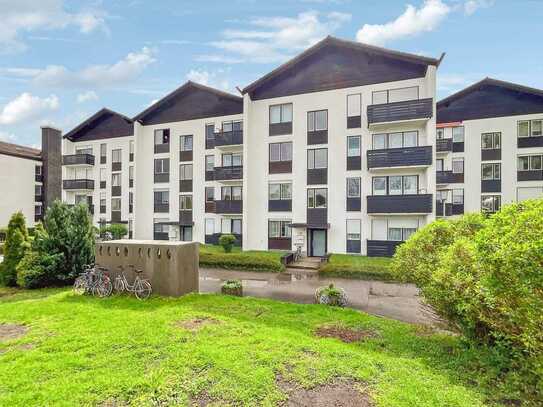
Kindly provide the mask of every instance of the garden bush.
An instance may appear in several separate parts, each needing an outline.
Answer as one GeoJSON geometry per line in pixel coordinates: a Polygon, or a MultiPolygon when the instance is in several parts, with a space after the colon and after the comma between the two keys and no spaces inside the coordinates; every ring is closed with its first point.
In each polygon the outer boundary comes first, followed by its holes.
{"type": "Polygon", "coordinates": [[[517,382],[523,386],[525,391],[543,395],[543,276],[543,200],[532,200],[505,206],[497,213],[485,219],[480,215],[466,215],[458,220],[448,221],[437,221],[421,229],[397,250],[392,270],[398,277],[417,283],[425,300],[435,309],[437,313],[455,326],[472,342],[490,347],[497,352],[503,371],[515,372],[517,382]]]}
{"type": "Polygon", "coordinates": [[[29,247],[28,238],[29,240],[28,233],[26,226],[26,220],[22,212],[15,212],[12,216],[8,225],[4,247],[5,252],[4,261],[0,265],[0,284],[8,286],[16,286],[17,272],[16,270],[19,263],[24,256],[29,247]]]}
{"type": "Polygon", "coordinates": [[[219,241],[219,245],[223,247],[225,253],[230,253],[236,241],[236,237],[231,234],[225,234],[220,236],[219,241]]]}
{"type": "Polygon", "coordinates": [[[259,255],[255,253],[231,253],[209,252],[200,252],[199,265],[205,267],[220,268],[237,270],[258,271],[265,271],[278,272],[282,271],[284,267],[279,260],[269,256],[259,255]]]}
{"type": "Polygon", "coordinates": [[[128,229],[125,225],[121,224],[113,224],[105,226],[105,225],[100,227],[99,232],[100,236],[105,240],[111,239],[116,240],[122,239],[124,237],[128,234],[128,229]],[[107,236],[107,238],[104,237],[107,236]]]}

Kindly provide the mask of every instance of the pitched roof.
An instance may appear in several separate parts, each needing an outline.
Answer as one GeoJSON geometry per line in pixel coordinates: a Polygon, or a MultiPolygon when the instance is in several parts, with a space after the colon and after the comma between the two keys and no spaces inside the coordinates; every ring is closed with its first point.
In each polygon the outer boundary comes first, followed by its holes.
{"type": "Polygon", "coordinates": [[[29,159],[41,161],[42,157],[41,156],[41,150],[25,146],[4,142],[0,141],[0,154],[29,159]]]}
{"type": "Polygon", "coordinates": [[[133,121],[128,117],[106,108],[103,108],[81,123],[63,136],[71,141],[84,141],[129,136],[133,135],[133,121]]]}
{"type": "Polygon", "coordinates": [[[290,80],[288,86],[294,90],[296,94],[384,82],[424,76],[428,65],[439,66],[444,54],[438,59],[421,56],[328,36],[305,51],[249,85],[242,90],[242,94],[249,93],[253,99],[281,96],[275,94],[284,92],[283,88],[278,92],[268,92],[261,97],[257,92],[266,85],[273,87],[280,80],[286,80],[296,76],[295,80],[290,80]],[[317,64],[322,65],[321,69],[314,69],[317,64]],[[304,71],[297,75],[296,69],[304,71]]]}
{"type": "Polygon", "coordinates": [[[196,83],[191,81],[188,81],[134,117],[133,120],[141,122],[143,124],[155,124],[204,118],[229,115],[242,113],[243,109],[243,98],[214,88],[196,83]]]}
{"type": "Polygon", "coordinates": [[[537,89],[488,77],[468,87],[445,98],[437,103],[437,122],[441,123],[499,117],[539,113],[543,113],[543,90],[537,89]]]}

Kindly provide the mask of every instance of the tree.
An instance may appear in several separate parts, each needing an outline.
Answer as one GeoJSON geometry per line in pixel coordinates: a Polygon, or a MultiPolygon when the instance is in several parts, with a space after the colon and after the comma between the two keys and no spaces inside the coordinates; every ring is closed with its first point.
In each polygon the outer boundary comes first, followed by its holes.
{"type": "MultiPolygon", "coordinates": [[[[99,231],[100,236],[105,237],[111,237],[111,239],[116,240],[121,239],[128,234],[128,230],[126,226],[122,224],[110,224],[112,225],[102,226],[99,231]]],[[[109,239],[104,239],[107,240],[109,239]]]]}
{"type": "Polygon", "coordinates": [[[220,236],[219,241],[219,245],[221,245],[226,253],[230,253],[232,250],[233,246],[236,241],[236,237],[231,234],[225,234],[220,236]]]}
{"type": "Polygon", "coordinates": [[[19,211],[12,215],[8,226],[4,248],[5,255],[4,260],[0,265],[0,283],[1,283],[7,286],[15,286],[16,284],[17,273],[16,269],[19,263],[24,256],[29,247],[28,238],[28,232],[26,226],[26,220],[23,214],[19,211]]]}

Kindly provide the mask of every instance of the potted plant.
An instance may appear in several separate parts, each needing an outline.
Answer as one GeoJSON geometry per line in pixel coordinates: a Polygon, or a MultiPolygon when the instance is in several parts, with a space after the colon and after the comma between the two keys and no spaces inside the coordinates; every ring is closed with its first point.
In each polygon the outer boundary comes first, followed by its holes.
{"type": "Polygon", "coordinates": [[[315,302],[319,304],[323,304],[333,306],[345,307],[347,304],[347,297],[344,290],[341,288],[335,287],[333,283],[326,287],[321,287],[316,290],[315,297],[315,302]]]}
{"type": "Polygon", "coordinates": [[[242,284],[240,280],[227,280],[222,284],[221,289],[222,294],[229,295],[237,296],[241,297],[243,295],[243,291],[242,284]]]}

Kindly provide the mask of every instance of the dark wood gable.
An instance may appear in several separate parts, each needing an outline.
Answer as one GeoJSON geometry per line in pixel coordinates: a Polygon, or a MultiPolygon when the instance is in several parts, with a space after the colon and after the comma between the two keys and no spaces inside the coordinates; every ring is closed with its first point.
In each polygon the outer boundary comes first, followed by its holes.
{"type": "Polygon", "coordinates": [[[243,98],[232,95],[200,85],[189,82],[161,100],[142,113],[135,117],[135,119],[145,125],[150,125],[197,119],[220,116],[239,114],[243,113],[243,98]]]}
{"type": "Polygon", "coordinates": [[[85,141],[105,139],[129,136],[133,136],[133,124],[132,120],[122,115],[107,109],[103,109],[87,120],[65,135],[66,138],[72,141],[85,141]]]}
{"type": "Polygon", "coordinates": [[[429,64],[438,65],[440,61],[386,50],[357,43],[331,38],[327,38],[312,48],[246,88],[243,92],[248,92],[253,100],[265,99],[269,98],[358,86],[424,77],[429,64]]]}
{"type": "Polygon", "coordinates": [[[437,103],[437,123],[445,123],[479,119],[539,113],[543,113],[543,91],[487,78],[437,103]]]}

